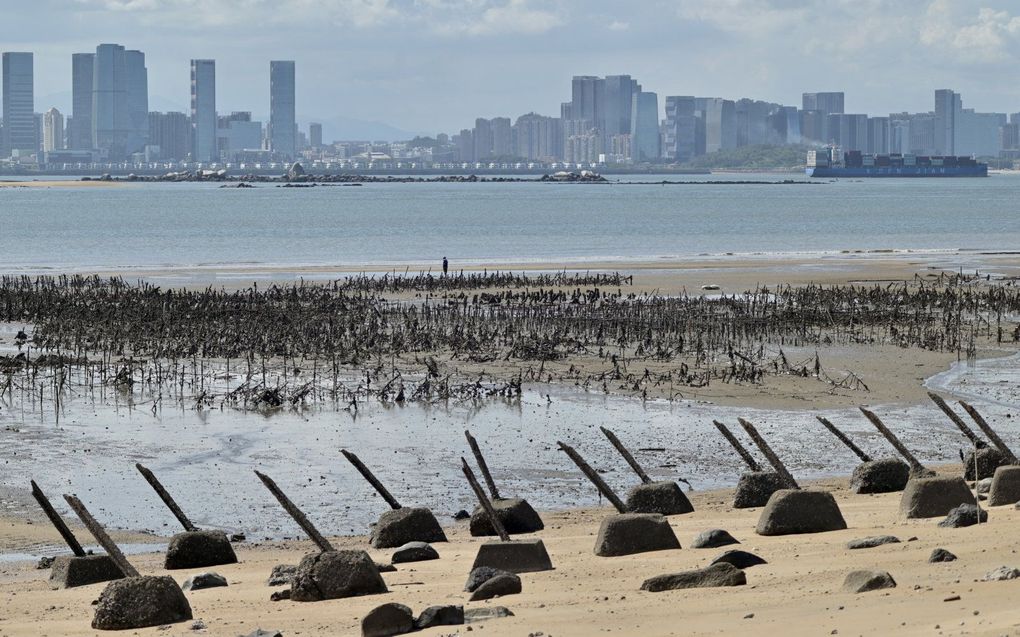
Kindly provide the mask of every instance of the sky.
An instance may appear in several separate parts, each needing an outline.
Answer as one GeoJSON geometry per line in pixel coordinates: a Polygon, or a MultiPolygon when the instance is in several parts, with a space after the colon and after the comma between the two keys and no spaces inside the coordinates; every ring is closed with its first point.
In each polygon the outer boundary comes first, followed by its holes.
{"type": "Polygon", "coordinates": [[[247,110],[264,119],[268,111],[269,60],[292,59],[297,63],[297,108],[299,121],[343,119],[382,122],[407,132],[454,132],[473,125],[475,117],[516,116],[532,111],[558,116],[560,103],[569,100],[571,75],[631,74],[646,90],[665,95],[748,97],[799,106],[801,92],[845,90],[847,112],[881,114],[932,110],[934,89],[951,88],[962,93],[965,107],[1010,113],[1020,111],[1020,4],[1014,0],[422,0],[35,0],[29,3],[0,2],[0,50],[35,52],[36,110],[70,105],[71,53],[91,51],[101,42],[117,43],[146,52],[151,110],[189,108],[189,59],[210,58],[217,60],[217,111],[247,110]]]}

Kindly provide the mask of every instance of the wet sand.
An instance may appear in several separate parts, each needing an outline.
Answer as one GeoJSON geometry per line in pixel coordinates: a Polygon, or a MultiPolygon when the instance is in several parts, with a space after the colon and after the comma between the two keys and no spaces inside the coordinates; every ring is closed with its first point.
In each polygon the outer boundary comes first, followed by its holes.
{"type": "MultiPolygon", "coordinates": [[[[626,635],[892,635],[1020,635],[1015,605],[1017,582],[979,582],[987,572],[1000,566],[1020,567],[1020,513],[1011,506],[991,509],[989,524],[963,529],[941,529],[934,520],[906,521],[898,519],[899,493],[865,497],[847,492],[845,480],[830,480],[814,486],[832,488],[850,529],[803,536],[761,537],[752,532],[760,511],[729,509],[730,491],[692,493],[696,513],[669,519],[684,549],[612,558],[598,558],[591,553],[600,519],[613,512],[603,508],[544,514],[547,529],[541,533],[556,570],[522,575],[524,593],[486,602],[469,602],[462,588],[481,539],[470,538],[463,523],[449,532],[451,543],[436,545],[441,560],[398,566],[398,572],[384,574],[389,594],[314,603],[270,602],[266,580],[274,564],[297,562],[312,547],[307,541],[238,545],[240,564],[213,568],[230,581],[229,587],[186,593],[195,614],[208,628],[192,632],[189,621],[169,628],[132,631],[136,635],[243,635],[259,627],[283,631],[285,635],[358,635],[360,618],[380,603],[399,602],[417,612],[432,604],[464,604],[467,608],[500,605],[510,608],[516,615],[471,626],[484,635],[582,637],[605,632],[626,635]],[[747,569],[747,586],[654,593],[640,592],[640,582],[651,576],[703,567],[725,549],[688,549],[694,535],[711,528],[725,528],[743,543],[736,547],[760,555],[770,563],[747,569]],[[861,568],[888,570],[899,585],[894,589],[861,594],[840,592],[846,573],[861,568]],[[904,542],[852,552],[844,547],[850,539],[883,534],[897,535],[904,542]],[[944,547],[960,557],[953,563],[929,564],[926,560],[935,547],[944,547]]],[[[104,585],[51,592],[45,580],[47,573],[26,564],[0,564],[0,635],[91,635],[92,602],[104,585]]],[[[164,574],[159,553],[131,557],[144,574],[164,574]]],[[[424,636],[465,635],[467,628],[448,626],[416,633],[424,636]]],[[[365,537],[337,538],[337,546],[367,548],[365,537]]],[[[376,561],[389,562],[390,551],[368,550],[376,561]]],[[[328,535],[336,520],[315,520],[328,535]]],[[[194,572],[171,572],[180,583],[194,572]]]]}

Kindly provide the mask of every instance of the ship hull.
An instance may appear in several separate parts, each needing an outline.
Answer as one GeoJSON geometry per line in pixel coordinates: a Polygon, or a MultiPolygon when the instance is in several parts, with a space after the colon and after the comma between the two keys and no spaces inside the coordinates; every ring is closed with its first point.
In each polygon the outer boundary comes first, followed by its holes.
{"type": "Polygon", "coordinates": [[[809,167],[805,169],[806,176],[820,178],[949,178],[972,177],[988,177],[988,165],[980,164],[972,166],[883,166],[839,167],[809,167]]]}

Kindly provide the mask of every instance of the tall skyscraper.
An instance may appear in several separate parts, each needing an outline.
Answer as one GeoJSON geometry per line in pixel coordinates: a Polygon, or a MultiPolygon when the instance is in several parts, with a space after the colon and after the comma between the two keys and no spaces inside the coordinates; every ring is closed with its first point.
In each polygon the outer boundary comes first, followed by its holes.
{"type": "Polygon", "coordinates": [[[844,92],[822,92],[818,93],[802,93],[802,110],[807,111],[820,111],[826,114],[841,114],[845,112],[844,107],[844,92]]]}
{"type": "Polygon", "coordinates": [[[217,122],[215,88],[215,61],[208,59],[192,59],[191,64],[191,99],[192,159],[198,162],[211,162],[217,160],[217,122]]]}
{"type": "Polygon", "coordinates": [[[937,155],[955,155],[955,140],[957,128],[957,119],[962,109],[962,100],[960,95],[951,90],[945,89],[935,90],[935,143],[934,150],[937,155]]]}
{"type": "Polygon", "coordinates": [[[321,148],[323,144],[322,139],[322,123],[309,123],[309,144],[314,148],[321,148]]]}
{"type": "Polygon", "coordinates": [[[297,134],[295,94],[295,63],[291,61],[270,61],[270,150],[289,159],[294,157],[296,153],[296,140],[297,134]]]}
{"type": "Polygon", "coordinates": [[[100,44],[95,51],[93,70],[92,111],[92,147],[105,151],[109,161],[122,161],[127,157],[132,125],[128,113],[128,92],[127,67],[124,47],[116,44],[100,44]]]}
{"type": "Polygon", "coordinates": [[[58,109],[54,108],[50,108],[44,115],[43,134],[43,151],[50,152],[64,148],[64,118],[58,109]]]}
{"type": "Polygon", "coordinates": [[[0,156],[7,157],[11,156],[15,150],[29,152],[37,152],[39,145],[34,107],[34,89],[33,54],[22,52],[4,52],[2,56],[2,90],[3,132],[0,144],[0,156]]]}
{"type": "Polygon", "coordinates": [[[513,155],[512,140],[512,130],[510,118],[498,117],[490,120],[492,136],[492,156],[503,158],[513,155]]]}
{"type": "Polygon", "coordinates": [[[696,98],[692,96],[666,96],[665,101],[665,108],[666,116],[663,154],[667,158],[680,163],[687,162],[696,155],[697,147],[697,115],[696,98]]]}
{"type": "Polygon", "coordinates": [[[126,154],[138,153],[143,151],[148,142],[148,98],[147,71],[144,53],[136,50],[126,50],[125,55],[128,137],[126,154]]]}
{"type": "Polygon", "coordinates": [[[472,135],[473,143],[473,160],[478,161],[491,158],[493,155],[493,143],[492,126],[490,120],[482,118],[477,118],[475,124],[472,135]]]}
{"type": "Polygon", "coordinates": [[[618,135],[631,133],[631,118],[633,106],[633,95],[641,90],[637,82],[628,75],[610,75],[603,80],[604,90],[603,105],[601,111],[602,123],[597,124],[603,134],[603,139],[607,141],[618,135]]]}
{"type": "Polygon", "coordinates": [[[594,76],[574,76],[572,80],[572,98],[570,110],[570,120],[589,120],[593,127],[598,127],[604,119],[602,108],[606,85],[605,80],[594,76]]]}
{"type": "Polygon", "coordinates": [[[711,153],[723,150],[737,148],[735,102],[719,98],[698,98],[696,101],[702,114],[701,118],[704,123],[704,153],[711,153]]]}
{"type": "Polygon", "coordinates": [[[89,150],[93,148],[92,137],[92,100],[94,65],[95,54],[90,53],[72,54],[72,111],[67,128],[68,147],[73,150],[89,150]]]}
{"type": "Polygon", "coordinates": [[[635,92],[632,97],[631,129],[630,130],[632,159],[637,162],[644,162],[656,160],[660,157],[660,141],[657,94],[653,92],[635,92]]]}

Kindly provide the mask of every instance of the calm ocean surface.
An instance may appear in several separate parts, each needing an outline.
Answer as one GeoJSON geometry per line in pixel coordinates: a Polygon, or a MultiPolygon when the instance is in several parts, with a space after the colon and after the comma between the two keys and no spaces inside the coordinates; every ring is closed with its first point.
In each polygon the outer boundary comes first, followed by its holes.
{"type": "MultiPolygon", "coordinates": [[[[209,184],[138,184],[112,188],[0,188],[0,272],[116,268],[217,267],[431,263],[447,254],[455,263],[562,262],[601,259],[672,259],[730,253],[791,253],[854,250],[1020,250],[1020,176],[993,176],[987,179],[882,179],[798,185],[719,185],[423,184],[369,184],[359,187],[221,189],[209,184]]],[[[799,175],[679,176],[671,180],[744,179],[762,180],[805,179],[799,175]]]]}

